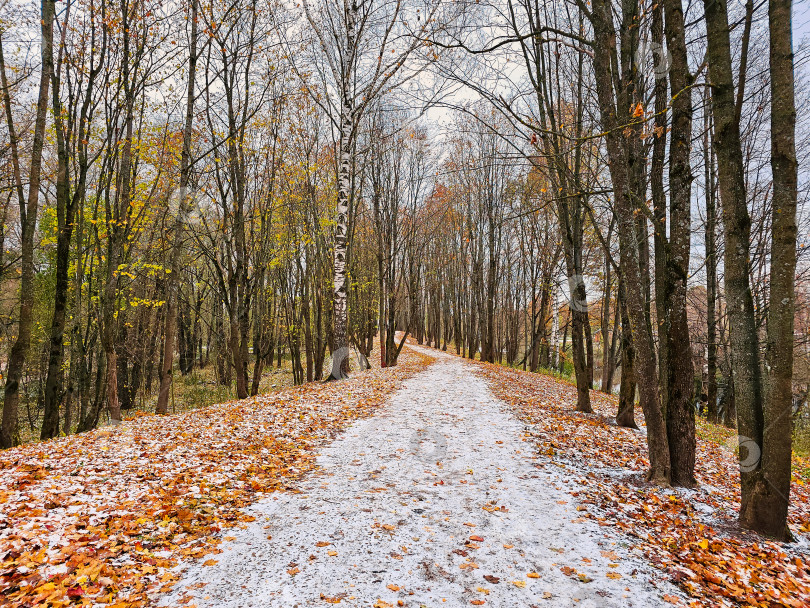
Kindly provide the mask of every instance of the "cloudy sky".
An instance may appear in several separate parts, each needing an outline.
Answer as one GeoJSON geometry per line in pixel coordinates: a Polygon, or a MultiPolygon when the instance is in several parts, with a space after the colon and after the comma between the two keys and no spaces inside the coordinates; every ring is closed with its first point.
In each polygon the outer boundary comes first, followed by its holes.
{"type": "Polygon", "coordinates": [[[794,0],[794,19],[793,23],[794,29],[794,48],[804,40],[810,43],[810,0],[794,0]]]}

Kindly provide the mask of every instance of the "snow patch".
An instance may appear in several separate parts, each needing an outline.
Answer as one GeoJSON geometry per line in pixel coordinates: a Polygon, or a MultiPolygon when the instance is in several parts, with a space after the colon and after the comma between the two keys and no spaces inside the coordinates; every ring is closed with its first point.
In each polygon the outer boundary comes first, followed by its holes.
{"type": "Polygon", "coordinates": [[[207,561],[187,564],[181,580],[171,595],[160,599],[164,607],[193,602],[197,607],[240,608],[325,606],[327,599],[345,606],[395,605],[401,600],[405,606],[470,606],[472,601],[503,607],[538,605],[597,607],[662,606],[664,594],[683,596],[633,550],[626,538],[581,516],[571,492],[577,490],[577,471],[538,455],[524,427],[462,360],[439,355],[439,361],[404,385],[378,415],[358,422],[323,450],[319,458],[320,471],[301,482],[298,493],[276,493],[247,509],[257,519],[240,530],[228,530],[219,554],[207,561]]]}

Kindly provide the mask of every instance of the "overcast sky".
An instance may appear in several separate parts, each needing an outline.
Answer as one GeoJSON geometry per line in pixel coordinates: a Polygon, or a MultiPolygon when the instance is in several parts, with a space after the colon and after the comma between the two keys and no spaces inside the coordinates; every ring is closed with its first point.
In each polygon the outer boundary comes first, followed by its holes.
{"type": "Polygon", "coordinates": [[[794,16],[793,20],[794,34],[794,48],[804,40],[810,42],[810,0],[794,0],[794,16]]]}

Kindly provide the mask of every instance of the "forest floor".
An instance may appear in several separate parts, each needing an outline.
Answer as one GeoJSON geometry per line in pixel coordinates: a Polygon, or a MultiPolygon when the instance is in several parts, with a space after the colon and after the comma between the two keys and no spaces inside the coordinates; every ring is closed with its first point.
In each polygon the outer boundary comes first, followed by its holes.
{"type": "Polygon", "coordinates": [[[256,520],[234,533],[215,560],[189,567],[175,593],[162,604],[225,608],[319,606],[328,602],[356,606],[527,606],[545,602],[554,606],[660,606],[667,593],[677,593],[619,534],[582,518],[570,494],[577,482],[570,472],[536,453],[526,439],[523,426],[492,394],[484,381],[460,358],[437,354],[438,362],[406,383],[376,416],[357,423],[324,450],[318,460],[319,471],[299,486],[300,493],[277,494],[253,505],[248,512],[256,520]]]}
{"type": "Polygon", "coordinates": [[[575,388],[559,379],[466,360],[412,345],[395,368],[369,370],[340,383],[316,383],[166,417],[141,416],[120,426],[0,452],[0,604],[12,606],[112,605],[119,608],[147,606],[298,607],[334,604],[363,607],[481,606],[524,607],[554,606],[767,605],[805,606],[810,603],[808,544],[810,498],[801,466],[794,481],[790,524],[800,541],[789,545],[770,542],[738,530],[733,520],[737,506],[735,457],[726,433],[702,425],[698,449],[698,489],[653,488],[642,479],[646,467],[644,431],[617,428],[612,422],[616,399],[592,392],[595,414],[574,413],[575,388]]]}

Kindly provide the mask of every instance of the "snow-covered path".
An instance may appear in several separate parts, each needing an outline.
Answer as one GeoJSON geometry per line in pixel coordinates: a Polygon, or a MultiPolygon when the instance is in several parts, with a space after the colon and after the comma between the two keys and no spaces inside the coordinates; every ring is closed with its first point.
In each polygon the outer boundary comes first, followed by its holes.
{"type": "Polygon", "coordinates": [[[471,367],[458,358],[438,355],[439,360],[404,386],[378,415],[358,422],[324,449],[319,461],[323,471],[304,480],[300,494],[276,494],[250,507],[256,520],[243,530],[230,531],[216,559],[190,565],[172,595],[161,600],[168,607],[190,602],[199,607],[299,607],[338,604],[349,606],[498,606],[502,607],[559,606],[661,606],[664,594],[679,594],[668,583],[650,584],[661,576],[610,529],[580,518],[571,492],[578,474],[541,457],[523,437],[524,427],[492,393],[471,367]]]}

